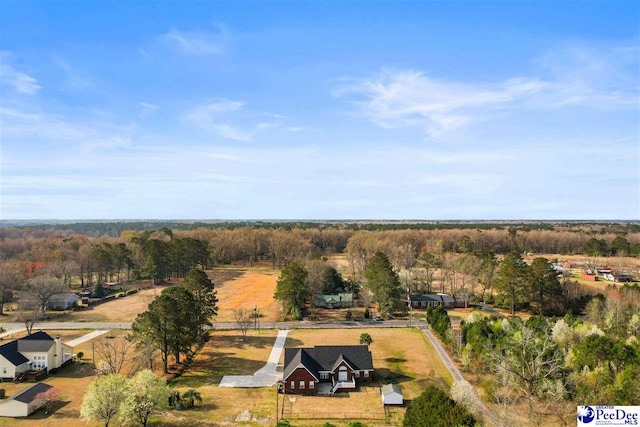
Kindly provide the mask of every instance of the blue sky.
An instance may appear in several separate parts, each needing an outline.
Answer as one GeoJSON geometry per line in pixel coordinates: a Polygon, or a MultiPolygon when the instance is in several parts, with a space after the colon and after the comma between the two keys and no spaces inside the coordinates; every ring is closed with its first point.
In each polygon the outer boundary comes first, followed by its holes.
{"type": "Polygon", "coordinates": [[[288,2],[16,1],[0,1],[0,218],[5,219],[541,219],[640,219],[640,78],[639,3],[634,1],[574,1],[422,2],[360,1],[288,2]]]}

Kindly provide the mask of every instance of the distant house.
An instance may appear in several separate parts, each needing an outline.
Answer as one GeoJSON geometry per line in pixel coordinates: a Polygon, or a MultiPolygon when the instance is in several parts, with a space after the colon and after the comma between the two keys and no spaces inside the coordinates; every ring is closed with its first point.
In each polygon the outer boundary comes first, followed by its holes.
{"type": "Polygon", "coordinates": [[[344,308],[353,306],[353,293],[340,293],[333,295],[323,295],[317,294],[313,295],[313,302],[314,306],[318,307],[329,308],[344,308]]]}
{"type": "Polygon", "coordinates": [[[403,405],[403,397],[402,392],[399,386],[395,384],[387,384],[381,388],[381,397],[383,405],[403,405]]]}
{"type": "Polygon", "coordinates": [[[40,393],[45,392],[54,387],[50,385],[41,382],[31,385],[8,398],[0,401],[0,416],[9,417],[26,417],[44,405],[45,401],[36,397],[40,393]]]}
{"type": "Polygon", "coordinates": [[[457,306],[465,307],[465,302],[468,304],[468,296],[460,296],[456,297],[441,293],[436,294],[428,294],[410,295],[409,299],[413,308],[434,308],[441,305],[446,308],[454,308],[457,306]]]}
{"type": "Polygon", "coordinates": [[[80,298],[76,294],[72,293],[58,293],[60,294],[55,294],[50,297],[47,304],[50,310],[66,310],[76,306],[80,298]]]}
{"type": "Polygon", "coordinates": [[[72,360],[73,348],[67,345],[62,343],[59,337],[53,338],[44,332],[40,331],[35,333],[0,346],[0,378],[13,380],[23,378],[31,372],[43,372],[47,374],[52,370],[59,368],[72,360]]]}
{"type": "Polygon", "coordinates": [[[308,394],[322,394],[329,395],[341,390],[355,389],[358,384],[369,382],[372,380],[374,370],[371,353],[366,345],[353,345],[349,346],[318,346],[311,348],[285,348],[285,355],[283,379],[285,393],[308,394]]]}
{"type": "Polygon", "coordinates": [[[603,276],[605,280],[617,282],[633,282],[635,278],[631,275],[626,273],[621,273],[610,271],[612,272],[605,273],[603,276]]]}

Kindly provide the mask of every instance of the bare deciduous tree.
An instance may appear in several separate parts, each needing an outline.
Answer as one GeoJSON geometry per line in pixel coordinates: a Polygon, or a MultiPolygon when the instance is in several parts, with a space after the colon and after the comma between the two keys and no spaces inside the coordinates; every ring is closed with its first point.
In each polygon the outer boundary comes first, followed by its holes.
{"type": "Polygon", "coordinates": [[[254,320],[254,316],[251,310],[248,310],[244,308],[240,308],[238,309],[234,309],[233,311],[236,324],[240,329],[242,333],[243,337],[243,341],[246,341],[246,335],[249,328],[251,324],[254,320]]]}
{"type": "Polygon", "coordinates": [[[126,377],[130,377],[136,373],[140,367],[142,358],[138,357],[134,357],[134,353],[135,341],[129,337],[124,337],[105,337],[95,343],[95,350],[101,361],[101,369],[104,374],[121,374],[127,362],[130,362],[126,373],[126,377]]]}
{"type": "Polygon", "coordinates": [[[28,280],[24,291],[29,295],[30,299],[37,302],[43,317],[47,308],[47,303],[52,295],[63,292],[66,288],[66,286],[63,280],[48,274],[43,274],[45,275],[36,276],[28,280]]]}
{"type": "Polygon", "coordinates": [[[24,298],[19,301],[17,316],[20,321],[24,323],[28,334],[30,335],[34,326],[40,318],[41,314],[40,306],[38,302],[32,299],[28,298],[24,298]]]}

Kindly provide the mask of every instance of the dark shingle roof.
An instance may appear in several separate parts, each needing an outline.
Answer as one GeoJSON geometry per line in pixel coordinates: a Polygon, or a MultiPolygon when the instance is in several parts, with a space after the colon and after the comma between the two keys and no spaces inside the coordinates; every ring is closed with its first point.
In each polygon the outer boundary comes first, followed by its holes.
{"type": "Polygon", "coordinates": [[[51,347],[54,343],[54,339],[49,335],[46,332],[40,331],[35,333],[19,339],[17,340],[18,344],[18,351],[23,352],[47,352],[51,347]]]}
{"type": "Polygon", "coordinates": [[[318,346],[311,348],[285,348],[285,366],[283,379],[286,379],[296,368],[301,362],[314,376],[319,377],[319,371],[331,371],[343,360],[355,370],[373,370],[372,356],[367,345],[353,345],[349,346],[318,346]]]}
{"type": "Polygon", "coordinates": [[[18,351],[18,341],[13,341],[1,346],[0,347],[0,354],[11,363],[15,366],[18,366],[28,361],[29,360],[18,351]]]}
{"type": "Polygon", "coordinates": [[[37,383],[23,390],[12,396],[13,399],[27,404],[33,401],[38,393],[45,392],[54,387],[44,383],[37,383]]]}

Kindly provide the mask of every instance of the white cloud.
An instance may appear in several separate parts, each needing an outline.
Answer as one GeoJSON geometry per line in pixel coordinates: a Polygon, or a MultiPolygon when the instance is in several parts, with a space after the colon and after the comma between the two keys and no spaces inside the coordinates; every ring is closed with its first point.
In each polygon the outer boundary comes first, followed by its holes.
{"type": "Polygon", "coordinates": [[[139,106],[142,107],[142,112],[141,110],[140,116],[143,117],[148,115],[152,113],[158,109],[158,106],[154,104],[143,102],[139,102],[139,106]]]}
{"type": "Polygon", "coordinates": [[[361,107],[363,113],[373,122],[383,128],[400,128],[410,126],[422,126],[428,134],[434,137],[463,126],[474,120],[479,119],[479,111],[502,106],[513,101],[524,94],[539,92],[545,87],[545,83],[537,80],[529,79],[513,79],[498,85],[478,85],[434,79],[418,71],[412,70],[384,70],[380,75],[373,78],[359,80],[343,85],[333,92],[338,96],[346,96],[355,95],[357,104],[361,107]]]}
{"type": "MultiPolygon", "coordinates": [[[[217,98],[205,103],[197,106],[184,113],[182,117],[183,123],[193,125],[205,131],[226,139],[245,142],[251,142],[258,133],[271,129],[279,127],[280,123],[276,121],[256,121],[266,114],[247,111],[245,102],[230,100],[222,98],[217,98]]],[[[269,114],[270,118],[275,116],[269,114]]]]}
{"type": "Polygon", "coordinates": [[[486,120],[500,110],[520,108],[549,110],[578,105],[595,109],[610,109],[638,107],[638,48],[625,46],[612,49],[609,54],[581,47],[562,48],[547,54],[538,64],[538,73],[545,77],[516,77],[492,83],[474,83],[433,78],[418,70],[384,70],[374,77],[355,79],[342,79],[332,94],[350,99],[363,115],[382,128],[422,127],[429,136],[437,138],[444,134],[477,121],[486,120]]]}
{"type": "Polygon", "coordinates": [[[33,77],[17,70],[10,64],[10,55],[7,51],[0,53],[0,80],[3,85],[11,87],[16,92],[28,95],[35,95],[41,88],[37,80],[33,77]]]}
{"type": "Polygon", "coordinates": [[[159,40],[166,44],[169,48],[176,49],[185,54],[198,56],[219,55],[224,54],[227,49],[228,41],[228,36],[223,26],[217,25],[217,32],[205,31],[182,31],[175,28],[164,34],[159,36],[159,40]]]}
{"type": "Polygon", "coordinates": [[[57,67],[62,70],[65,76],[63,83],[65,88],[78,91],[82,91],[94,87],[95,83],[93,79],[81,73],[67,61],[56,55],[53,55],[53,60],[57,67]]]}

